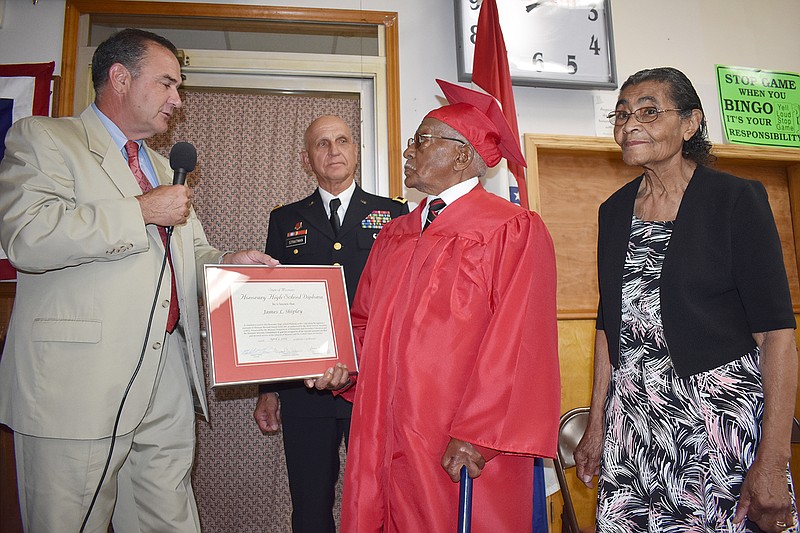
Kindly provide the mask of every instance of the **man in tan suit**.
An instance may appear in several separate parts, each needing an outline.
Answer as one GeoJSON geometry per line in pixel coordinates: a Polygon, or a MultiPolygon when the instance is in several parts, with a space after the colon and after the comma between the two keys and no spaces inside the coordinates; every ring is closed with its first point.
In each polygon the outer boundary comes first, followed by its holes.
{"type": "Polygon", "coordinates": [[[195,442],[194,405],[207,415],[201,360],[197,281],[205,262],[276,264],[269,256],[254,250],[224,254],[210,246],[191,204],[191,189],[173,184],[168,161],[141,141],[166,130],[171,113],[182,104],[177,90],[182,78],[173,43],[152,33],[126,29],[99,45],[91,65],[97,100],[77,118],[56,119],[33,117],[17,122],[7,134],[5,158],[0,165],[0,243],[19,272],[15,305],[0,366],[0,421],[14,429],[21,511],[26,532],[89,531],[105,532],[112,517],[116,531],[195,532],[200,530],[190,477],[195,442]],[[159,276],[165,256],[165,227],[175,226],[164,274],[159,276]]]}

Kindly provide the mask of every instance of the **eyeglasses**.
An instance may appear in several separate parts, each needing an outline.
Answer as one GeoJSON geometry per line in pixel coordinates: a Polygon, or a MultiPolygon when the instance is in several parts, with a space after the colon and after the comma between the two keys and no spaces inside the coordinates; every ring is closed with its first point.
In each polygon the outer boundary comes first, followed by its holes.
{"type": "Polygon", "coordinates": [[[615,111],[608,114],[607,117],[610,123],[616,126],[620,126],[626,124],[628,120],[633,115],[639,123],[649,123],[655,121],[660,114],[670,111],[682,111],[682,109],[659,109],[653,106],[647,106],[638,109],[632,112],[622,111],[615,111]]]}
{"type": "Polygon", "coordinates": [[[416,133],[413,137],[408,139],[408,147],[414,146],[418,149],[423,143],[433,139],[441,139],[453,141],[457,142],[463,145],[469,144],[468,143],[460,139],[450,137],[440,136],[428,133],[416,133]]]}

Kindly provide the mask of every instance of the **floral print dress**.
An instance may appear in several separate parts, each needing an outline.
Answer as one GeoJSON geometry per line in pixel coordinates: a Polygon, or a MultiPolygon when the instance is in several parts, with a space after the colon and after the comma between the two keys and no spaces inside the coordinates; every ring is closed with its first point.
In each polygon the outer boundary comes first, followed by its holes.
{"type": "MultiPolygon", "coordinates": [[[[756,455],[763,412],[763,393],[757,348],[734,361],[709,371],[682,378],[674,372],[662,329],[660,303],[660,273],[674,222],[643,221],[634,216],[624,269],[619,368],[613,370],[606,403],[606,430],[598,491],[597,532],[656,532],[663,533],[760,531],[753,523],[732,524],[744,474],[756,455]]],[[[791,479],[787,469],[787,481],[791,489],[791,479]]]]}

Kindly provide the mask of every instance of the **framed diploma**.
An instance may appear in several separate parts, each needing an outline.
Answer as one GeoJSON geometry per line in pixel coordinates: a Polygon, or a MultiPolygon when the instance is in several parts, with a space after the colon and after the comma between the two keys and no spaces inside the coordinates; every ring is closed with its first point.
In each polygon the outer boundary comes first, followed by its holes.
{"type": "Polygon", "coordinates": [[[288,266],[268,267],[260,265],[205,265],[204,286],[212,387],[274,381],[298,380],[322,375],[326,369],[341,361],[353,372],[358,371],[343,270],[341,266],[288,266]]]}

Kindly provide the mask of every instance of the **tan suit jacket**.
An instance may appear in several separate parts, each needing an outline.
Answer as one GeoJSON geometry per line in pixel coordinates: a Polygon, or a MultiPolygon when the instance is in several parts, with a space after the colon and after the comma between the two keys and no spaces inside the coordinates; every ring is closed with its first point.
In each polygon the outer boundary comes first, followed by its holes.
{"type": "MultiPolygon", "coordinates": [[[[12,264],[19,270],[16,298],[0,368],[0,421],[20,433],[43,437],[93,439],[110,436],[121,399],[140,357],[155,291],[160,292],[146,343],[144,361],[128,396],[117,434],[131,432],[143,418],[153,390],[162,351],[170,292],[170,276],[167,270],[160,287],[156,287],[164,249],[155,225],[145,226],[136,196],[142,193],[125,160],[91,106],[77,118],[32,117],[16,122],[6,136],[6,155],[0,166],[0,241],[12,264]]],[[[201,361],[198,304],[198,279],[204,263],[217,262],[222,253],[211,247],[193,210],[187,223],[175,228],[171,246],[191,376],[207,417],[207,410],[201,361]]],[[[172,174],[166,158],[146,148],[161,184],[171,184],[172,174]]],[[[160,386],[186,386],[164,383],[160,386]]]]}

